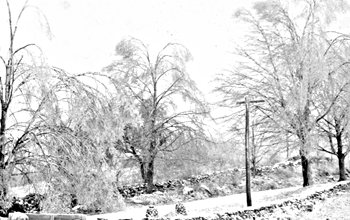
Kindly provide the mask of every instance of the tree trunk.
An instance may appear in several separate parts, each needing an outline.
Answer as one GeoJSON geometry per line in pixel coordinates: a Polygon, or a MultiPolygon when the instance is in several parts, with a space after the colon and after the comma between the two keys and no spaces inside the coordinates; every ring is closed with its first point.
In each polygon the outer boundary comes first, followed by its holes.
{"type": "Polygon", "coordinates": [[[252,161],[252,172],[254,179],[256,176],[256,169],[257,171],[256,164],[256,160],[255,157],[252,161]]]}
{"type": "Polygon", "coordinates": [[[154,186],[153,182],[154,176],[154,159],[151,159],[147,166],[147,169],[145,175],[146,173],[145,178],[146,178],[145,181],[147,189],[146,188],[146,193],[152,193],[153,191],[154,186]]]}
{"type": "Polygon", "coordinates": [[[286,131],[286,158],[288,161],[290,154],[289,156],[290,152],[288,151],[290,151],[289,147],[290,149],[289,144],[288,134],[286,131]]]}
{"type": "Polygon", "coordinates": [[[301,147],[300,151],[301,161],[302,171],[303,183],[303,187],[313,185],[312,171],[311,166],[311,162],[309,152],[310,148],[309,143],[306,138],[303,134],[299,136],[299,138],[301,141],[301,147]]]}
{"type": "Polygon", "coordinates": [[[5,201],[7,200],[8,188],[8,176],[6,170],[7,169],[1,168],[0,169],[0,201],[5,201]]]}
{"type": "Polygon", "coordinates": [[[345,156],[346,155],[342,154],[338,156],[339,172],[339,181],[345,181],[347,179],[345,173],[346,175],[345,170],[345,156]]]}
{"type": "Polygon", "coordinates": [[[345,155],[343,152],[342,131],[341,132],[340,122],[339,120],[335,120],[335,125],[337,145],[337,154],[339,169],[339,181],[343,181],[346,180],[345,171],[345,155]]]}
{"type": "Polygon", "coordinates": [[[140,165],[140,170],[142,179],[145,184],[146,182],[146,176],[145,163],[141,160],[139,161],[140,165]]]}
{"type": "Polygon", "coordinates": [[[6,168],[4,160],[4,156],[1,152],[0,155],[0,188],[0,201],[4,201],[6,198],[7,194],[8,184],[6,172],[7,171],[6,168]]]}
{"type": "Polygon", "coordinates": [[[7,113],[5,107],[2,107],[0,126],[0,201],[5,201],[7,196],[8,188],[8,184],[7,171],[5,161],[5,153],[4,155],[5,147],[5,133],[6,121],[6,117],[7,113]]]}
{"type": "Polygon", "coordinates": [[[154,159],[151,159],[150,162],[139,161],[140,165],[140,170],[142,179],[144,184],[146,184],[146,193],[152,193],[153,191],[154,186],[153,182],[154,176],[154,159]]]}
{"type": "Polygon", "coordinates": [[[252,172],[254,179],[256,175],[256,162],[257,160],[256,155],[257,157],[256,153],[257,149],[255,148],[257,147],[255,143],[255,139],[254,124],[255,124],[253,120],[252,127],[252,143],[251,156],[252,172]]]}
{"type": "Polygon", "coordinates": [[[305,154],[301,154],[301,161],[302,169],[303,183],[303,187],[309,186],[313,184],[312,174],[311,165],[310,161],[305,154]]]}
{"type": "Polygon", "coordinates": [[[313,185],[312,169],[311,165],[311,161],[309,157],[309,147],[307,142],[305,138],[299,138],[301,139],[301,143],[302,145],[300,149],[301,163],[302,168],[303,186],[304,187],[308,186],[313,185]]]}
{"type": "Polygon", "coordinates": [[[312,169],[311,165],[310,154],[311,147],[310,144],[309,136],[310,132],[309,123],[309,119],[310,111],[308,106],[309,106],[309,102],[307,102],[308,104],[305,106],[303,114],[303,123],[301,123],[299,128],[297,131],[297,135],[301,144],[299,154],[300,152],[301,160],[302,171],[303,183],[303,187],[313,185],[312,169]]]}

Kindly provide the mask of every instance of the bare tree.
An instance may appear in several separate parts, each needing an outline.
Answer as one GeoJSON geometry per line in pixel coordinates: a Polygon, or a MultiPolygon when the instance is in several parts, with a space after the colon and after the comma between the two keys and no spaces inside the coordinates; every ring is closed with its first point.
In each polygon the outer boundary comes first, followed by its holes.
{"type": "MultiPolygon", "coordinates": [[[[274,136],[274,132],[271,130],[264,128],[264,122],[262,121],[257,122],[256,120],[252,122],[251,129],[251,158],[250,156],[252,167],[252,172],[254,177],[255,177],[257,168],[259,163],[264,159],[266,159],[270,154],[271,156],[271,152],[278,151],[281,146],[280,141],[276,142],[277,138],[274,136]]],[[[282,143],[284,143],[283,140],[282,143]]]]}
{"type": "Polygon", "coordinates": [[[336,156],[338,160],[339,170],[339,181],[343,181],[346,180],[345,163],[345,159],[350,150],[349,144],[349,109],[350,105],[349,100],[350,79],[348,75],[349,68],[348,53],[349,43],[348,45],[349,35],[336,34],[336,36],[333,40],[329,41],[329,48],[327,51],[333,71],[329,73],[327,82],[323,84],[318,93],[318,100],[315,102],[317,106],[317,111],[329,111],[329,113],[324,117],[317,121],[317,126],[320,133],[326,137],[327,147],[322,143],[318,145],[320,150],[322,151],[336,156]],[[331,109],[328,110],[328,106],[332,105],[331,109]]]}
{"type": "Polygon", "coordinates": [[[336,13],[346,8],[347,4],[343,1],[328,1],[306,0],[300,1],[296,4],[270,0],[258,2],[254,5],[254,10],[250,11],[243,9],[236,11],[235,16],[245,23],[249,25],[250,33],[246,38],[245,46],[240,46],[236,49],[241,61],[235,70],[229,72],[228,77],[224,74],[218,77],[221,83],[216,90],[224,94],[222,105],[230,106],[232,102],[248,94],[266,101],[264,105],[259,106],[260,110],[275,123],[275,126],[281,129],[281,133],[287,132],[295,135],[299,141],[302,166],[303,186],[312,185],[312,174],[310,164],[310,155],[312,151],[311,142],[311,132],[315,127],[316,121],[321,119],[327,114],[328,110],[316,116],[312,103],[315,97],[315,92],[320,84],[325,78],[329,72],[325,53],[327,49],[326,33],[323,31],[330,21],[334,20],[336,13]]]}
{"type": "Polygon", "coordinates": [[[4,69],[0,73],[0,191],[0,202],[6,201],[11,174],[19,174],[29,179],[41,171],[44,180],[50,181],[51,174],[64,173],[69,173],[68,164],[78,164],[84,157],[86,163],[98,165],[99,158],[103,160],[101,145],[112,136],[117,137],[118,130],[111,132],[110,126],[116,127],[119,121],[113,116],[119,116],[116,112],[116,104],[110,103],[106,88],[105,92],[101,92],[102,83],[97,82],[92,75],[86,84],[86,74],[79,76],[69,74],[61,69],[48,66],[39,47],[34,44],[28,44],[21,46],[16,44],[18,25],[28,7],[27,3],[22,7],[16,21],[14,21],[9,1],[6,1],[8,14],[9,40],[7,55],[0,55],[4,69]],[[100,135],[93,139],[92,133],[100,135]],[[102,132],[104,136],[109,133],[110,137],[102,137],[102,132]],[[79,79],[85,77],[83,81],[79,79]]]}
{"type": "Polygon", "coordinates": [[[169,43],[162,48],[154,57],[148,48],[142,41],[132,38],[121,40],[116,47],[116,54],[118,59],[104,70],[109,74],[116,88],[122,88],[126,95],[131,97],[131,101],[135,107],[135,111],[140,116],[137,121],[126,126],[124,137],[117,143],[116,147],[132,157],[139,163],[142,179],[147,185],[147,192],[152,192],[154,175],[154,163],[158,154],[162,152],[170,152],[196,139],[203,137],[202,119],[208,112],[207,108],[196,85],[190,78],[186,70],[186,64],[191,58],[189,51],[181,44],[173,43],[169,43]]]}
{"type": "MultiPolygon", "coordinates": [[[[1,184],[0,193],[0,200],[2,201],[6,198],[8,183],[11,173],[14,168],[13,158],[24,146],[27,139],[27,135],[19,135],[17,139],[13,137],[13,133],[19,130],[24,130],[26,134],[30,134],[30,125],[34,122],[29,120],[29,127],[28,124],[17,123],[18,118],[13,116],[16,114],[21,113],[21,111],[11,109],[12,105],[28,102],[28,98],[23,95],[21,101],[14,103],[14,99],[18,97],[18,93],[22,93],[22,90],[29,81],[36,81],[32,76],[35,74],[30,65],[24,65],[24,55],[28,48],[34,46],[34,44],[28,44],[15,49],[14,44],[18,26],[18,22],[22,16],[27,6],[27,2],[23,7],[18,16],[17,20],[13,22],[13,19],[10,6],[8,1],[6,1],[8,14],[9,36],[9,43],[7,57],[1,56],[2,63],[5,70],[2,74],[0,80],[0,99],[1,107],[0,130],[0,186],[1,184]],[[19,124],[19,126],[15,126],[9,123],[19,124]]],[[[31,115],[36,115],[37,111],[36,110],[27,112],[31,115]]],[[[43,68],[38,73],[38,74],[42,73],[43,68]]],[[[40,108],[40,103],[37,108],[40,108]]]]}

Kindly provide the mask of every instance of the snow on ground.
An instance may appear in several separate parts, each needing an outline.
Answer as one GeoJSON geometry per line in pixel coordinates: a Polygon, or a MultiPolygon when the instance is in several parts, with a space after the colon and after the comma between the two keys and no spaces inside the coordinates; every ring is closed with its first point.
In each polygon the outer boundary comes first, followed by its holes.
{"type": "MultiPolygon", "coordinates": [[[[210,198],[203,200],[193,201],[184,203],[187,211],[190,216],[207,216],[216,213],[232,212],[239,209],[247,208],[246,203],[246,197],[245,193],[214,198],[210,198]]],[[[268,205],[272,203],[276,203],[286,199],[297,198],[303,198],[318,191],[322,191],[333,187],[338,184],[348,183],[349,181],[338,183],[319,184],[309,187],[294,187],[282,189],[264,191],[252,192],[253,209],[268,205]]],[[[127,210],[115,213],[103,214],[92,216],[88,216],[88,220],[96,220],[97,218],[114,219],[130,218],[137,219],[141,219],[145,217],[147,206],[144,207],[132,208],[127,209],[127,210]]],[[[175,211],[175,205],[162,205],[157,207],[160,216],[170,213],[175,211]]]]}
{"type": "Polygon", "coordinates": [[[47,183],[43,182],[39,182],[39,183],[32,184],[28,184],[24,186],[11,187],[9,190],[9,193],[11,197],[17,197],[22,198],[31,193],[38,193],[43,194],[48,191],[49,187],[49,186],[47,183]]]}

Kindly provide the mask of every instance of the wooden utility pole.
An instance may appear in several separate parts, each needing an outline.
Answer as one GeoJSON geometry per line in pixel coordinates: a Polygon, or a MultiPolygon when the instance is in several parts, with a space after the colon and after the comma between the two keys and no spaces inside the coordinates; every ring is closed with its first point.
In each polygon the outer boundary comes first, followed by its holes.
{"type": "Polygon", "coordinates": [[[246,111],[245,136],[245,152],[246,172],[246,191],[247,207],[252,206],[251,191],[251,175],[250,162],[251,164],[250,157],[250,141],[249,126],[249,107],[250,103],[257,103],[264,102],[264,100],[256,100],[250,101],[248,96],[246,96],[244,102],[237,102],[237,104],[245,104],[246,111]]]}
{"type": "Polygon", "coordinates": [[[246,117],[245,137],[245,150],[246,170],[246,191],[247,207],[252,206],[251,191],[251,181],[250,176],[251,178],[251,173],[250,162],[251,164],[250,157],[250,137],[249,126],[250,128],[249,121],[249,101],[250,101],[248,97],[245,97],[246,117]]]}

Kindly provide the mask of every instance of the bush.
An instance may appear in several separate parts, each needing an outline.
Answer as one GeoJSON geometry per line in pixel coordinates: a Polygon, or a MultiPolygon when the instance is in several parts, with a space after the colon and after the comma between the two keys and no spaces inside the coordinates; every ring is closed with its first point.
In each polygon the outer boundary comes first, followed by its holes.
{"type": "Polygon", "coordinates": [[[274,181],[270,181],[272,182],[268,182],[262,185],[262,189],[261,187],[260,191],[271,190],[278,189],[278,186],[276,182],[274,181]]]}
{"type": "Polygon", "coordinates": [[[296,176],[295,172],[293,168],[287,168],[285,169],[279,169],[275,171],[275,175],[277,179],[288,179],[296,176]]]}
{"type": "Polygon", "coordinates": [[[98,212],[104,212],[102,213],[119,211],[124,208],[124,202],[121,196],[118,195],[114,189],[112,181],[109,180],[103,176],[88,176],[82,179],[80,183],[75,187],[76,192],[76,196],[79,204],[85,206],[89,213],[98,212]]]}
{"type": "Polygon", "coordinates": [[[232,172],[231,181],[231,185],[235,187],[238,187],[240,184],[243,177],[242,176],[239,172],[234,172],[233,174],[232,172]]]}
{"type": "Polygon", "coordinates": [[[42,212],[47,213],[70,213],[71,211],[70,206],[71,202],[71,198],[70,196],[66,194],[62,194],[54,192],[51,192],[47,194],[45,199],[42,201],[43,208],[42,212]]]}
{"type": "Polygon", "coordinates": [[[325,177],[327,176],[340,174],[338,172],[338,166],[333,164],[330,162],[328,163],[323,163],[319,164],[316,166],[314,166],[316,171],[315,174],[321,177],[325,177]]]}
{"type": "Polygon", "coordinates": [[[70,213],[74,212],[93,213],[97,213],[102,212],[102,213],[119,211],[123,209],[125,205],[123,199],[115,188],[113,183],[116,177],[109,175],[109,170],[104,170],[95,168],[79,166],[71,167],[69,175],[62,175],[62,173],[56,173],[57,178],[53,178],[50,180],[50,187],[48,191],[46,200],[43,203],[43,209],[45,212],[56,213],[70,213]],[[72,209],[76,207],[75,210],[72,209]]]}

